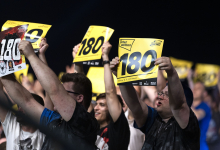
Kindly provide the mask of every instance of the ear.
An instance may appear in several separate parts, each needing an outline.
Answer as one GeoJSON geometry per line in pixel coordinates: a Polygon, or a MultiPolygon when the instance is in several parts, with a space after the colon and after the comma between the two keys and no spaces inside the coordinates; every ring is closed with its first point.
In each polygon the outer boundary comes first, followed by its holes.
{"type": "Polygon", "coordinates": [[[84,99],[84,96],[81,94],[77,96],[77,101],[78,103],[82,103],[84,99]]]}

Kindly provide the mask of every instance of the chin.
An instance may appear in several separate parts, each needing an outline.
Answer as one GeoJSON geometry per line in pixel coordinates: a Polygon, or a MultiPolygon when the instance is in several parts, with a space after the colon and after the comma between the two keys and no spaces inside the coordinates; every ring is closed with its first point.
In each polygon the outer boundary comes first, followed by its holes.
{"type": "Polygon", "coordinates": [[[158,112],[162,112],[162,109],[159,107],[155,107],[156,111],[158,112]]]}

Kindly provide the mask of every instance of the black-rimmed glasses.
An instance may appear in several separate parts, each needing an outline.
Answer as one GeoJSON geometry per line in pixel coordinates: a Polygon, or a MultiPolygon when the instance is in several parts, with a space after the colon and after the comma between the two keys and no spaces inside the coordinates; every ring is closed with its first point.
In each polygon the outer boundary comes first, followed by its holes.
{"type": "Polygon", "coordinates": [[[164,95],[165,96],[168,98],[169,98],[168,94],[166,94],[162,92],[159,92],[157,93],[158,97],[162,95],[164,99],[164,95]]]}

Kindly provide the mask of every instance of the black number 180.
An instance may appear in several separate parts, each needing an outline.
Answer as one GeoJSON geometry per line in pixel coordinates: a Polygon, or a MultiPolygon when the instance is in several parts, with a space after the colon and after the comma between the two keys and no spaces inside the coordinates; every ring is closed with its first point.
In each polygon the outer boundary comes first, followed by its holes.
{"type": "Polygon", "coordinates": [[[92,52],[93,54],[97,53],[103,44],[104,42],[104,37],[102,36],[100,36],[96,41],[95,43],[95,38],[93,38],[93,37],[88,40],[88,43],[87,40],[88,39],[84,39],[81,44],[82,44],[82,46],[80,50],[79,51],[78,57],[79,56],[80,56],[83,51],[83,55],[87,55],[91,50],[92,48],[92,52]],[[100,45],[97,49],[96,47],[100,40],[101,44],[100,45]],[[85,48],[86,42],[87,44],[87,45],[85,48]],[[93,47],[94,42],[95,44],[93,47]]]}
{"type": "Polygon", "coordinates": [[[143,56],[142,58],[142,54],[139,52],[135,52],[130,55],[129,60],[130,63],[127,65],[128,55],[128,53],[126,53],[120,57],[120,61],[122,61],[122,71],[121,75],[125,75],[126,67],[127,66],[127,72],[128,74],[132,74],[136,73],[139,69],[140,67],[143,72],[147,72],[151,71],[154,67],[154,61],[157,57],[157,55],[156,51],[152,50],[148,50],[143,56]],[[151,62],[149,67],[147,67],[145,66],[147,58],[150,54],[152,57],[151,62]],[[135,67],[132,69],[133,64],[135,67]],[[141,60],[141,63],[138,62],[141,60]],[[133,58],[137,57],[136,58],[136,59],[133,58]]]}

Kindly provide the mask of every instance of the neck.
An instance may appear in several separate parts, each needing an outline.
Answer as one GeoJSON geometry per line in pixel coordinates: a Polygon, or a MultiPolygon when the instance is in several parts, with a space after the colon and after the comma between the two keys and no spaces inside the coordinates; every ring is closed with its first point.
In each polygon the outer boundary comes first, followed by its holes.
{"type": "Polygon", "coordinates": [[[102,123],[100,123],[100,129],[107,126],[109,123],[110,122],[105,121],[102,123]]]}
{"type": "Polygon", "coordinates": [[[26,132],[34,133],[37,129],[38,128],[32,127],[34,126],[25,125],[21,125],[21,129],[26,132]]]}
{"type": "Polygon", "coordinates": [[[192,106],[195,107],[199,105],[202,101],[201,99],[194,99],[192,106]]]}
{"type": "Polygon", "coordinates": [[[160,113],[158,113],[164,122],[167,123],[172,116],[173,115],[164,115],[160,113]]]}

